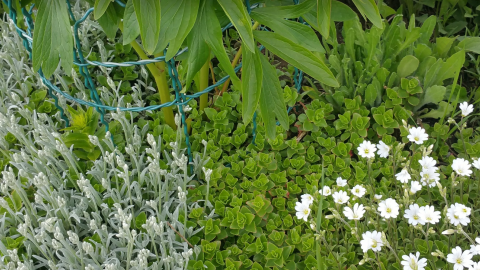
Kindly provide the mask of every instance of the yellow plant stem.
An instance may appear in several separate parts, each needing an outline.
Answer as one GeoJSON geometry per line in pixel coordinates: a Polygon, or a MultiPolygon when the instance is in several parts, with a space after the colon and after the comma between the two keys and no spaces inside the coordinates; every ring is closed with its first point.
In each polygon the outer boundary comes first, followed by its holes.
{"type": "MultiPolygon", "coordinates": [[[[160,98],[160,102],[163,104],[171,101],[170,98],[170,93],[167,81],[166,74],[165,62],[159,62],[146,65],[149,70],[153,76],[157,86],[159,92],[160,98]]],[[[176,128],[173,111],[171,107],[163,107],[162,110],[165,118],[165,122],[172,128],[175,130],[176,128]]],[[[135,51],[142,60],[146,60],[150,59],[146,54],[143,49],[135,39],[130,44],[135,51]]],[[[123,32],[123,24],[122,21],[119,25],[119,27],[123,32]]],[[[155,56],[157,57],[163,55],[163,52],[155,56]]]]}
{"type": "MultiPolygon", "coordinates": [[[[199,91],[203,91],[205,89],[209,86],[209,68],[210,58],[209,56],[207,60],[205,63],[202,67],[199,72],[199,91]]],[[[201,112],[202,110],[208,106],[208,93],[206,93],[200,96],[200,106],[199,108],[201,112]]]]}
{"type": "MultiPolygon", "coordinates": [[[[232,67],[235,68],[242,54],[242,47],[244,46],[240,46],[240,47],[235,56],[232,62],[232,67]]],[[[227,79],[227,80],[224,84],[222,89],[219,95],[221,96],[227,89],[229,85],[230,81],[230,79],[227,79]]],[[[252,27],[253,31],[254,30],[261,24],[259,22],[255,22],[253,26],[252,27]]]]}

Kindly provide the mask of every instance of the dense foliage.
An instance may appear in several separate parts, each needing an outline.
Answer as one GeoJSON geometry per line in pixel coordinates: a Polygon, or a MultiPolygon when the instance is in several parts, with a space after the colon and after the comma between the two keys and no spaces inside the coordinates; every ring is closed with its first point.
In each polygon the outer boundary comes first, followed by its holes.
{"type": "MultiPolygon", "coordinates": [[[[479,31],[480,5],[474,1],[402,1],[398,3],[367,1],[206,1],[79,1],[70,3],[73,18],[81,18],[91,6],[94,10],[79,27],[80,48],[88,61],[121,62],[161,57],[174,58],[184,92],[198,92],[229,75],[231,79],[182,107],[187,118],[183,127],[178,106],[155,111],[123,112],[119,109],[105,115],[109,131],[101,123],[101,114],[93,108],[72,103],[60,96],[59,101],[71,124],[67,127],[38,73],[39,67],[53,83],[72,96],[86,100],[91,96],[71,59],[73,45],[66,1],[43,0],[35,2],[35,25],[32,62],[7,14],[0,23],[0,164],[3,170],[0,185],[0,268],[11,269],[353,269],[480,269],[480,143],[477,104],[480,97],[480,42],[479,31]],[[189,53],[175,55],[186,46],[189,53]],[[194,158],[189,163],[188,145],[194,158]],[[233,27],[220,31],[231,21],[233,27]],[[61,38],[64,43],[47,42],[61,38]],[[233,69],[242,62],[242,71],[233,69]],[[185,141],[184,126],[189,136],[185,141]]],[[[116,107],[148,106],[176,99],[164,62],[116,68],[103,66],[88,67],[103,103],[116,107]]],[[[16,7],[31,7],[32,1],[13,1],[16,7]]]]}

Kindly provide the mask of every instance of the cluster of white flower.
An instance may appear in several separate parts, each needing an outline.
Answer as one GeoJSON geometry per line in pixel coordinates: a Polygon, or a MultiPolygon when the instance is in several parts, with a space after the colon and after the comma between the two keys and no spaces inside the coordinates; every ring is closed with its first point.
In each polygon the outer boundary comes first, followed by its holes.
{"type": "Polygon", "coordinates": [[[310,207],[314,200],[313,196],[309,194],[303,194],[301,197],[301,202],[296,202],[295,210],[297,211],[296,213],[296,217],[299,219],[304,219],[302,220],[307,221],[309,214],[310,216],[311,211],[310,207]]]}
{"type": "Polygon", "coordinates": [[[365,141],[361,143],[357,149],[358,152],[360,156],[364,158],[371,159],[375,158],[375,153],[376,151],[378,155],[383,158],[387,158],[392,147],[388,145],[381,141],[377,145],[373,144],[369,141],[365,141]]]}
{"type": "Polygon", "coordinates": [[[449,221],[452,225],[456,226],[460,224],[464,226],[466,226],[470,223],[470,219],[469,217],[471,213],[471,208],[459,203],[451,204],[447,211],[447,217],[449,221]]]}
{"type": "Polygon", "coordinates": [[[435,224],[439,222],[440,220],[440,212],[435,210],[433,206],[421,206],[421,207],[417,204],[411,204],[408,209],[405,210],[405,212],[404,216],[409,224],[415,226],[418,224],[424,225],[428,223],[431,224],[435,224]]]}

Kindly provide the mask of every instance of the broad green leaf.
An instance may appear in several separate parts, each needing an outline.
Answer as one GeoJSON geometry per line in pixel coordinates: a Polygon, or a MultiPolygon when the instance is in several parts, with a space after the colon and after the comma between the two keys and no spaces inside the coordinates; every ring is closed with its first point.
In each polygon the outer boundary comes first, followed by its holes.
{"type": "Polygon", "coordinates": [[[276,68],[270,64],[266,56],[260,53],[260,57],[263,73],[263,78],[262,89],[260,99],[260,110],[265,126],[267,138],[274,140],[276,132],[276,123],[275,119],[277,118],[280,124],[286,129],[288,129],[288,116],[280,82],[276,72],[276,68]]]}
{"type": "Polygon", "coordinates": [[[197,17],[194,25],[187,38],[188,53],[187,64],[187,68],[188,66],[185,86],[189,87],[190,83],[209,57],[210,51],[204,37],[208,36],[206,25],[201,23],[206,21],[201,18],[206,15],[203,8],[201,8],[197,17]]]}
{"type": "Polygon", "coordinates": [[[251,52],[255,52],[255,42],[253,36],[252,29],[252,25],[250,17],[244,5],[242,0],[217,0],[222,7],[225,13],[229,18],[231,22],[237,30],[242,40],[242,44],[251,52]]]}
{"type": "Polygon", "coordinates": [[[374,0],[353,0],[354,3],[360,12],[362,14],[368,18],[376,27],[382,29],[383,27],[382,19],[380,15],[379,10],[374,0]]]}
{"type": "Polygon", "coordinates": [[[51,76],[57,67],[61,57],[61,65],[66,72],[70,72],[73,64],[73,37],[69,19],[67,6],[65,0],[43,0],[38,3],[38,11],[35,24],[35,29],[33,39],[33,67],[36,72],[40,67],[47,78],[51,76]]]}
{"type": "Polygon", "coordinates": [[[330,30],[330,26],[332,9],[332,0],[318,0],[317,3],[317,21],[321,35],[328,39],[330,30]]]}
{"type": "Polygon", "coordinates": [[[326,53],[318,38],[312,28],[303,24],[289,20],[281,19],[271,16],[266,16],[263,14],[258,14],[252,13],[252,18],[262,24],[267,26],[277,33],[285,37],[290,39],[299,45],[304,47],[311,51],[317,51],[322,53],[326,53]]]}
{"type": "Polygon", "coordinates": [[[104,14],[108,7],[111,2],[110,0],[96,0],[94,6],[94,19],[97,20],[104,14]]]}
{"type": "Polygon", "coordinates": [[[382,17],[385,18],[392,15],[396,14],[396,11],[385,3],[386,2],[380,1],[381,5],[379,7],[379,11],[382,17]]]}
{"type": "Polygon", "coordinates": [[[14,206],[14,208],[16,212],[20,211],[20,210],[22,207],[22,200],[19,194],[14,190],[11,195],[12,195],[14,206]]]}
{"type": "Polygon", "coordinates": [[[159,53],[165,49],[168,44],[168,50],[166,54],[166,60],[170,59],[177,53],[185,39],[194,26],[198,12],[200,0],[178,0],[174,1],[161,1],[162,19],[158,42],[154,54],[159,53]]]}
{"type": "Polygon", "coordinates": [[[297,5],[277,6],[270,6],[259,8],[252,10],[251,14],[255,13],[266,16],[280,18],[297,18],[303,15],[308,12],[314,8],[316,4],[316,0],[307,0],[297,5]]]}
{"type": "Polygon", "coordinates": [[[466,28],[468,24],[467,21],[455,21],[446,26],[444,29],[447,33],[446,35],[448,36],[452,36],[454,35],[460,31],[466,28]]]}
{"type": "Polygon", "coordinates": [[[411,32],[407,32],[405,41],[401,42],[400,46],[397,49],[395,55],[397,55],[405,49],[416,41],[421,35],[421,29],[419,28],[413,28],[411,32]]]}
{"type": "Polygon", "coordinates": [[[146,52],[153,55],[155,48],[158,41],[158,37],[160,32],[161,8],[160,1],[156,0],[132,0],[134,7],[137,19],[139,23],[140,31],[142,40],[142,44],[146,52]]]}
{"type": "Polygon", "coordinates": [[[420,29],[421,29],[421,37],[419,38],[419,42],[422,43],[428,43],[429,40],[432,35],[436,25],[436,16],[432,15],[424,21],[420,29]]]}
{"type": "Polygon", "coordinates": [[[437,54],[437,57],[445,57],[450,49],[455,39],[454,38],[442,37],[441,37],[436,39],[434,53],[437,54]]]}
{"type": "Polygon", "coordinates": [[[440,69],[436,77],[436,78],[431,85],[438,85],[442,84],[443,81],[450,78],[453,78],[456,74],[463,66],[465,62],[465,51],[461,50],[448,58],[445,63],[440,69]]]}
{"type": "Polygon", "coordinates": [[[425,74],[424,81],[424,87],[427,88],[431,86],[437,81],[438,75],[441,69],[444,65],[444,63],[442,59],[438,59],[434,64],[429,67],[425,74]]]}
{"type": "Polygon", "coordinates": [[[323,62],[315,55],[304,47],[297,44],[289,39],[286,38],[279,34],[265,31],[254,31],[255,38],[259,41],[269,50],[294,66],[302,70],[322,83],[334,87],[338,87],[339,85],[333,74],[323,62]]]}
{"type": "Polygon", "coordinates": [[[81,149],[87,152],[91,152],[95,147],[94,145],[90,143],[88,136],[88,134],[84,133],[70,133],[62,139],[64,140],[64,141],[67,147],[74,145],[75,148],[80,149],[81,149]]]}
{"type": "Polygon", "coordinates": [[[367,32],[366,36],[368,43],[368,52],[366,69],[368,70],[370,66],[372,60],[377,50],[376,49],[381,37],[384,30],[376,27],[372,27],[368,33],[367,32]]]}
{"type": "Polygon", "coordinates": [[[203,7],[203,12],[205,13],[201,20],[201,25],[205,27],[205,32],[204,39],[212,51],[215,55],[221,66],[224,71],[229,75],[232,82],[237,89],[241,89],[241,81],[237,76],[231,64],[227,54],[223,45],[222,33],[220,24],[217,18],[214,10],[211,5],[212,1],[205,1],[203,7]]]}
{"type": "Polygon", "coordinates": [[[113,39],[115,38],[116,33],[118,29],[118,25],[119,19],[115,8],[114,5],[109,5],[104,15],[98,19],[98,22],[103,29],[108,38],[113,39]]]}
{"type": "Polygon", "coordinates": [[[438,109],[432,110],[425,114],[420,116],[420,118],[433,118],[437,119],[442,117],[444,114],[445,113],[447,114],[453,111],[453,106],[444,101],[440,101],[438,109]]]}
{"type": "Polygon", "coordinates": [[[365,103],[369,104],[372,108],[374,106],[376,98],[377,98],[377,91],[373,85],[374,84],[369,84],[365,91],[365,103]]]}
{"type": "MultiPolygon", "coordinates": [[[[357,17],[356,13],[348,6],[338,1],[333,0],[331,10],[331,21],[346,21],[354,19],[357,17]]],[[[317,9],[309,9],[311,10],[301,16],[306,22],[315,29],[320,32],[320,28],[317,21],[317,9]]]]}
{"type": "Polygon", "coordinates": [[[446,88],[443,86],[435,85],[433,86],[428,88],[425,92],[422,100],[418,107],[420,107],[426,104],[431,103],[437,104],[441,101],[442,101],[444,97],[446,92],[446,88]]]}
{"type": "Polygon", "coordinates": [[[262,88],[262,80],[263,76],[262,65],[260,61],[258,49],[255,53],[245,50],[243,54],[242,65],[242,112],[243,120],[244,124],[248,124],[252,119],[257,107],[259,101],[262,88]]]}
{"type": "Polygon", "coordinates": [[[331,20],[334,21],[345,21],[353,19],[357,16],[355,12],[347,5],[339,1],[332,0],[331,16],[331,20]]]}
{"type": "Polygon", "coordinates": [[[135,219],[135,227],[138,229],[142,229],[142,225],[146,223],[147,217],[145,212],[141,212],[135,219]]]}
{"type": "Polygon", "coordinates": [[[139,24],[137,20],[133,4],[133,0],[128,0],[128,1],[125,8],[123,20],[123,44],[125,45],[130,43],[134,40],[140,35],[140,31],[139,24]]]}
{"type": "Polygon", "coordinates": [[[419,65],[419,60],[415,57],[411,55],[407,55],[401,60],[397,68],[397,75],[401,78],[407,77],[417,70],[417,69],[419,65]]]}
{"type": "Polygon", "coordinates": [[[464,49],[464,50],[473,52],[479,54],[480,54],[480,37],[468,37],[464,39],[458,44],[459,47],[464,49]]]}

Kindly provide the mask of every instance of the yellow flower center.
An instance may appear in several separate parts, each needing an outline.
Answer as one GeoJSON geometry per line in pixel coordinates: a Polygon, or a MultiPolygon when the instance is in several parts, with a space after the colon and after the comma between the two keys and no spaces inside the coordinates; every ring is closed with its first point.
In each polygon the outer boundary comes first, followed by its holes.
{"type": "Polygon", "coordinates": [[[371,240],[373,241],[372,248],[376,248],[377,246],[377,241],[375,240],[371,240]]]}
{"type": "Polygon", "coordinates": [[[391,213],[392,210],[390,209],[392,208],[388,208],[386,209],[387,213],[391,213]]]}
{"type": "Polygon", "coordinates": [[[418,221],[419,217],[418,215],[414,215],[413,217],[416,221],[417,219],[418,221]]]}
{"type": "Polygon", "coordinates": [[[369,149],[365,149],[364,151],[366,155],[367,154],[369,153],[369,149]]]}
{"type": "Polygon", "coordinates": [[[416,141],[419,141],[419,137],[414,137],[415,142],[416,141]]]}
{"type": "Polygon", "coordinates": [[[308,215],[309,214],[309,210],[307,209],[306,209],[302,212],[306,215],[308,215]]]}
{"type": "Polygon", "coordinates": [[[357,192],[355,193],[360,193],[360,190],[358,189],[354,190],[357,192]]]}
{"type": "Polygon", "coordinates": [[[457,264],[462,264],[462,262],[461,258],[458,258],[456,261],[457,264]]]}

